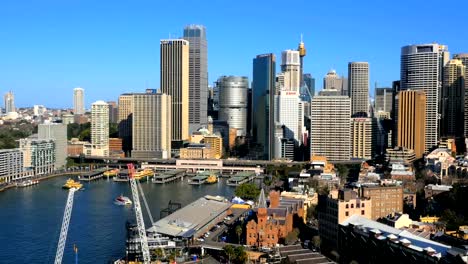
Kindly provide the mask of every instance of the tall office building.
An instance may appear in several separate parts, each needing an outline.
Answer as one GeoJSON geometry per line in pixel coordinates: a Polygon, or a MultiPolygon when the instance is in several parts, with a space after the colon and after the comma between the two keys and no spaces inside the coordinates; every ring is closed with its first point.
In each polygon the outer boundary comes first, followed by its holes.
{"type": "Polygon", "coordinates": [[[118,128],[119,136],[122,140],[122,144],[124,152],[128,154],[128,153],[132,148],[132,129],[133,107],[133,95],[129,93],[119,95],[118,104],[118,128]]]}
{"type": "Polygon", "coordinates": [[[456,59],[461,60],[463,64],[465,67],[465,85],[464,92],[465,90],[464,97],[464,136],[468,138],[468,53],[463,53],[465,54],[458,54],[454,55],[454,59],[456,59]]]}
{"type": "Polygon", "coordinates": [[[398,126],[397,147],[403,147],[414,150],[416,158],[421,158],[425,151],[425,139],[426,119],[426,96],[423,90],[408,90],[404,91],[401,91],[398,96],[398,126]]]}
{"type": "Polygon", "coordinates": [[[348,65],[349,90],[349,94],[351,98],[352,108],[351,106],[352,116],[357,115],[362,116],[366,113],[368,116],[369,104],[369,66],[368,62],[350,62],[348,65]]]}
{"type": "Polygon", "coordinates": [[[305,73],[303,76],[303,78],[306,88],[308,88],[308,94],[310,94],[310,98],[306,101],[310,101],[313,96],[314,98],[315,94],[315,80],[310,73],[305,73]]]}
{"type": "Polygon", "coordinates": [[[313,98],[311,104],[311,130],[310,134],[311,140],[311,155],[325,156],[331,161],[345,161],[350,159],[351,145],[350,127],[351,123],[351,100],[349,97],[340,95],[338,91],[335,90],[325,91],[325,93],[321,93],[313,98]]]}
{"type": "Polygon", "coordinates": [[[47,123],[43,124],[38,124],[38,139],[42,139],[46,140],[53,139],[55,142],[55,155],[56,153],[55,162],[55,169],[63,168],[66,166],[67,152],[67,125],[60,123],[47,123]]]}
{"type": "Polygon", "coordinates": [[[73,103],[74,110],[74,114],[79,115],[81,115],[85,113],[84,94],[84,90],[85,89],[77,87],[79,88],[74,88],[74,105],[73,103]]]}
{"type": "Polygon", "coordinates": [[[343,79],[337,74],[335,70],[330,70],[326,75],[323,80],[323,89],[335,89],[339,91],[341,95],[342,93],[343,95],[343,79]]]}
{"type": "Polygon", "coordinates": [[[12,91],[8,91],[4,96],[4,101],[5,113],[13,112],[17,112],[16,111],[14,100],[14,95],[12,91]]]}
{"type": "Polygon", "coordinates": [[[390,114],[393,110],[393,89],[391,88],[376,88],[375,91],[375,100],[374,104],[375,104],[374,108],[375,112],[377,112],[381,111],[386,112],[390,114]]]}
{"type": "Polygon", "coordinates": [[[466,69],[461,60],[453,59],[455,60],[450,60],[444,68],[444,72],[443,76],[444,80],[441,95],[441,136],[459,139],[463,137],[464,133],[462,124],[464,123],[464,115],[465,73],[466,69]]]}
{"type": "Polygon", "coordinates": [[[419,45],[402,46],[401,55],[401,65],[400,80],[401,90],[421,90],[425,92],[426,98],[426,106],[425,151],[429,151],[433,147],[438,145],[439,133],[439,110],[440,98],[439,96],[443,81],[442,74],[443,67],[449,59],[449,55],[447,46],[436,44],[423,44],[419,45]]]}
{"type": "Polygon", "coordinates": [[[219,80],[215,83],[219,90],[219,116],[218,120],[225,121],[228,123],[230,128],[235,128],[237,131],[237,136],[247,136],[247,115],[249,82],[247,77],[233,76],[223,76],[217,79],[219,80]]]}
{"type": "Polygon", "coordinates": [[[284,76],[284,87],[282,87],[282,90],[299,92],[301,85],[301,72],[300,55],[299,51],[291,50],[287,50],[282,52],[282,60],[281,69],[284,76]]]}
{"type": "Polygon", "coordinates": [[[279,92],[279,94],[275,95],[275,112],[276,122],[282,126],[284,131],[283,138],[291,139],[295,140],[292,142],[297,146],[302,143],[302,135],[300,130],[299,113],[300,100],[298,92],[292,91],[286,91],[284,90],[279,92]]]}
{"type": "Polygon", "coordinates": [[[96,150],[94,153],[98,154],[100,156],[109,156],[109,107],[107,103],[103,101],[98,101],[93,103],[91,109],[91,142],[93,146],[96,150]]]}
{"type": "Polygon", "coordinates": [[[113,101],[108,101],[107,103],[109,106],[109,122],[112,123],[118,123],[118,107],[117,102],[113,101]]]}
{"type": "Polygon", "coordinates": [[[263,159],[271,160],[274,156],[274,134],[275,130],[274,103],[275,79],[275,75],[276,59],[274,53],[259,55],[253,59],[253,70],[252,93],[252,132],[254,140],[262,146],[263,159]]]}
{"type": "Polygon", "coordinates": [[[161,92],[171,96],[172,102],[172,119],[171,137],[175,148],[180,148],[182,144],[182,141],[189,139],[189,43],[187,40],[179,39],[160,40],[160,72],[161,70],[160,81],[161,92]]]}
{"type": "Polygon", "coordinates": [[[171,120],[172,116],[171,113],[172,107],[171,96],[165,94],[155,93],[132,94],[133,99],[132,110],[133,115],[132,136],[132,141],[133,143],[131,156],[134,158],[171,158],[171,127],[172,129],[171,120]]]}
{"type": "Polygon", "coordinates": [[[200,25],[189,25],[184,28],[183,38],[189,42],[189,120],[189,132],[192,133],[202,126],[207,124],[207,116],[208,82],[207,59],[207,47],[206,30],[204,26],[200,25]]]}
{"type": "Polygon", "coordinates": [[[390,145],[392,148],[397,146],[397,142],[398,132],[397,134],[398,128],[398,99],[399,93],[401,90],[401,81],[399,80],[397,81],[393,81],[392,84],[393,103],[393,107],[391,115],[392,123],[392,130],[391,145],[390,145]]]}
{"type": "Polygon", "coordinates": [[[360,159],[372,159],[374,153],[375,141],[375,124],[373,118],[362,118],[358,117],[351,119],[351,158],[360,159]]]}

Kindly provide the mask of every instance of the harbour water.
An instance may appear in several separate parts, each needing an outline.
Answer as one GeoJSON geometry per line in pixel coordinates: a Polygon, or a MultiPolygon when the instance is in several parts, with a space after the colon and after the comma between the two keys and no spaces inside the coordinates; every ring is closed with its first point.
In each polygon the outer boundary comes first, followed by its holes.
{"type": "MultiPolygon", "coordinates": [[[[55,255],[68,191],[61,188],[67,177],[57,177],[42,182],[38,185],[25,188],[13,188],[0,193],[0,263],[53,263],[55,255]]],[[[118,206],[113,203],[114,199],[121,194],[132,199],[129,183],[118,183],[111,180],[100,180],[92,182],[84,182],[84,190],[75,193],[73,209],[64,256],[63,263],[74,263],[75,257],[73,250],[74,243],[78,248],[79,263],[107,263],[125,255],[125,224],[127,220],[135,222],[135,218],[133,208],[129,206],[118,206]]],[[[220,180],[217,184],[193,186],[188,184],[186,177],[184,181],[162,184],[156,184],[149,182],[141,183],[154,218],[159,219],[159,211],[166,207],[170,200],[180,203],[184,206],[196,199],[205,195],[220,195],[231,198],[234,193],[234,188],[226,185],[225,180],[220,180]]],[[[146,226],[149,227],[149,219],[143,209],[146,226]]]]}

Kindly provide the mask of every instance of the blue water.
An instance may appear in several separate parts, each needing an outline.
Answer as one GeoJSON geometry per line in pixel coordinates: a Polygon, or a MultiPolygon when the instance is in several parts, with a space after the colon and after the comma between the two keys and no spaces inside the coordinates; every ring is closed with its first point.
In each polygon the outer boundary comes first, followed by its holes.
{"type": "MultiPolygon", "coordinates": [[[[25,188],[10,189],[0,193],[0,263],[53,263],[55,256],[68,191],[61,188],[65,181],[66,177],[58,177],[46,181],[42,181],[39,185],[25,188]]],[[[113,200],[121,194],[132,198],[128,183],[121,183],[105,180],[101,180],[84,184],[84,190],[75,193],[74,205],[64,254],[63,263],[74,263],[73,244],[78,247],[79,263],[105,263],[123,257],[125,253],[126,220],[136,222],[132,207],[114,205],[113,200]]],[[[149,182],[141,184],[155,220],[159,219],[160,208],[165,208],[170,200],[182,203],[183,206],[204,195],[222,195],[231,198],[235,189],[225,185],[224,180],[212,185],[192,186],[183,181],[161,185],[149,182]]],[[[149,219],[146,215],[146,210],[143,209],[147,228],[149,224],[149,219]]]]}

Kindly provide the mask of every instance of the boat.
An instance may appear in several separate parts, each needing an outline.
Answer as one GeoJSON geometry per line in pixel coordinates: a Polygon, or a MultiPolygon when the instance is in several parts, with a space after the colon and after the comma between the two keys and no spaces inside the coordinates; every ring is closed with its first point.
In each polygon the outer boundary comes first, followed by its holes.
{"type": "Polygon", "coordinates": [[[132,203],[132,202],[128,197],[121,195],[117,197],[114,202],[116,203],[114,204],[121,205],[131,205],[132,203]]]}
{"type": "Polygon", "coordinates": [[[104,176],[109,177],[113,177],[117,176],[120,170],[118,169],[113,169],[111,170],[105,171],[103,174],[104,176]]]}
{"type": "Polygon", "coordinates": [[[20,182],[16,183],[16,186],[19,187],[26,187],[38,184],[40,182],[37,180],[27,180],[20,182]]]}
{"type": "Polygon", "coordinates": [[[76,189],[80,189],[84,186],[81,183],[77,182],[72,179],[68,179],[65,184],[64,184],[62,188],[67,189],[75,188],[76,189]]]}
{"type": "Polygon", "coordinates": [[[206,183],[210,184],[214,183],[217,183],[218,182],[218,178],[217,176],[212,174],[213,175],[208,176],[207,180],[206,178],[206,183]]]}

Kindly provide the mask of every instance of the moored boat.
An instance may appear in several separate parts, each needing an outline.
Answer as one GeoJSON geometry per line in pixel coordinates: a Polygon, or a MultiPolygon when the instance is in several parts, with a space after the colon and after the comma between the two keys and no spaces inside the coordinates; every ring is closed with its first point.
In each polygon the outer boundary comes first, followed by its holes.
{"type": "Polygon", "coordinates": [[[62,188],[67,189],[69,189],[74,188],[78,190],[82,188],[84,186],[81,183],[77,182],[72,179],[68,179],[65,184],[64,184],[62,188]]]}
{"type": "Polygon", "coordinates": [[[114,204],[121,205],[131,205],[132,203],[132,202],[128,197],[121,195],[117,197],[114,202],[116,203],[114,204]]]}
{"type": "Polygon", "coordinates": [[[26,187],[38,184],[40,182],[37,180],[27,180],[17,183],[16,184],[17,187],[26,187]]]}

